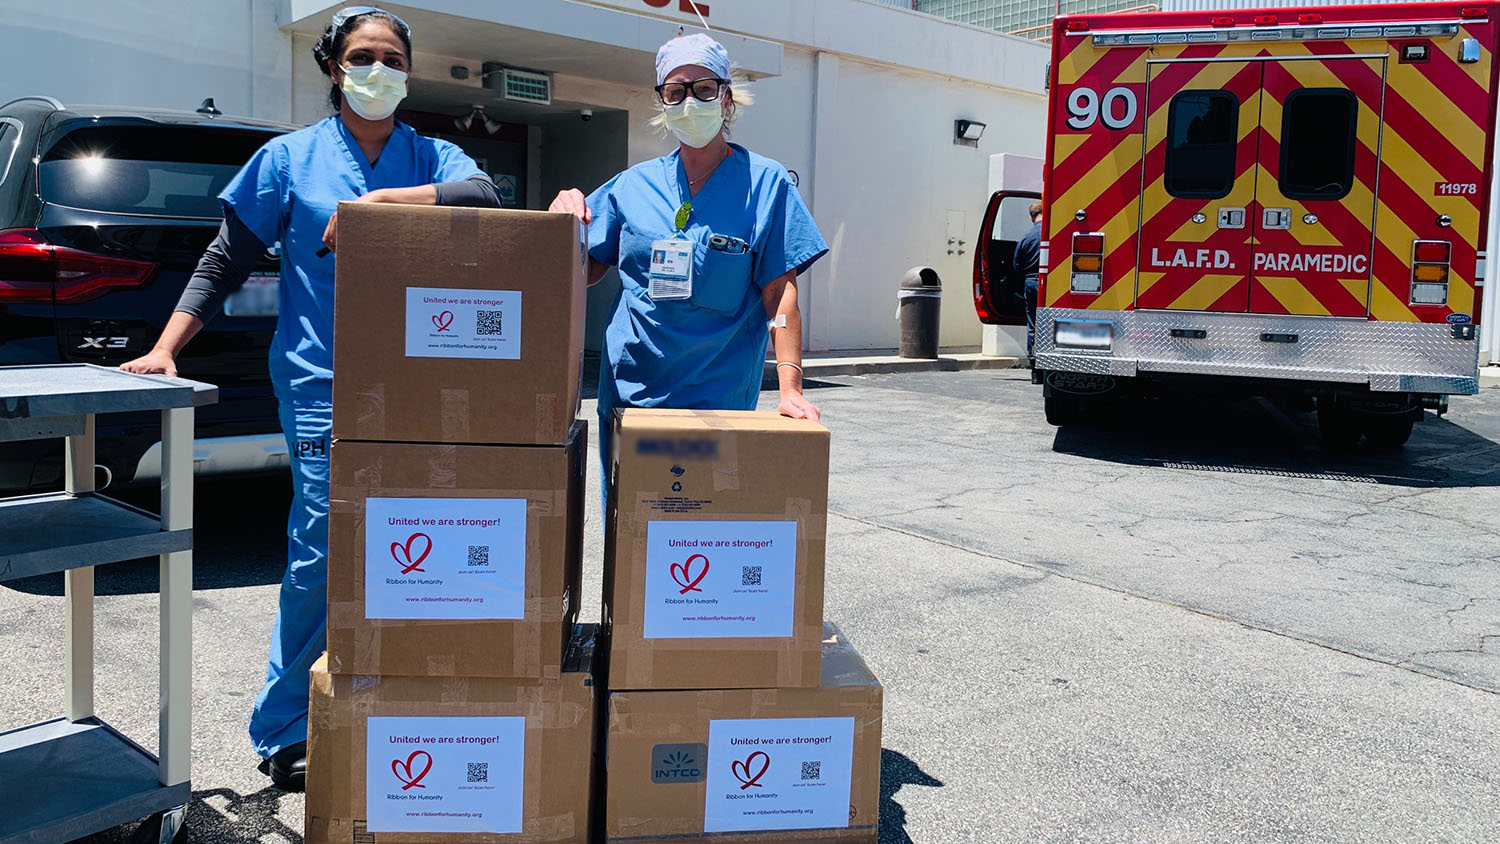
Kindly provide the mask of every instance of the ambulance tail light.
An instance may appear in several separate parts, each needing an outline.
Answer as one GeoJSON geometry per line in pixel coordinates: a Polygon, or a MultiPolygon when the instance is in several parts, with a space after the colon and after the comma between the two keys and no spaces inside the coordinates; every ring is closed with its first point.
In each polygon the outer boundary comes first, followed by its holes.
{"type": "Polygon", "coordinates": [[[1448,241],[1418,240],[1413,243],[1410,303],[1416,305],[1446,305],[1448,298],[1448,279],[1451,262],[1451,245],[1448,241]]]}
{"type": "Polygon", "coordinates": [[[1073,293],[1096,295],[1102,291],[1102,263],[1104,255],[1104,235],[1100,233],[1076,233],[1072,240],[1072,266],[1070,286],[1073,293]]]}

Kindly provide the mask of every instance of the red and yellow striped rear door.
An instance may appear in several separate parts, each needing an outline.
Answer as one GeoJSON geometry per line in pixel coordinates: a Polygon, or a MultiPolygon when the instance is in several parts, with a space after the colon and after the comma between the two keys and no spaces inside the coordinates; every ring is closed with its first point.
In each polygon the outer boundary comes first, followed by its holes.
{"type": "Polygon", "coordinates": [[[1169,59],[1149,62],[1139,270],[1137,275],[1136,308],[1244,312],[1247,308],[1249,275],[1252,258],[1252,207],[1254,203],[1262,69],[1260,62],[1169,59]]]}
{"type": "Polygon", "coordinates": [[[1256,313],[1364,317],[1369,305],[1386,58],[1308,58],[1265,61],[1253,222],[1256,243],[1250,287],[1249,310],[1256,313]]]}

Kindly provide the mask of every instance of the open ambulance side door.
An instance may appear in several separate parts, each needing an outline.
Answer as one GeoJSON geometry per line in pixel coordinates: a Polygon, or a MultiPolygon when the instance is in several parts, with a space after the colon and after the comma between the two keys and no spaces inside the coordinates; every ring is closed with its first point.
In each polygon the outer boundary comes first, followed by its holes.
{"type": "MultiPolygon", "coordinates": [[[[1029,191],[997,191],[991,196],[983,218],[974,254],[973,291],[976,313],[981,323],[988,325],[1026,325],[1026,304],[1024,290],[1024,275],[1015,264],[1016,247],[1032,225],[1029,213],[1030,205],[1041,198],[1040,193],[1029,191]]],[[[1041,251],[1042,264],[1046,262],[1046,246],[1041,251]]]]}

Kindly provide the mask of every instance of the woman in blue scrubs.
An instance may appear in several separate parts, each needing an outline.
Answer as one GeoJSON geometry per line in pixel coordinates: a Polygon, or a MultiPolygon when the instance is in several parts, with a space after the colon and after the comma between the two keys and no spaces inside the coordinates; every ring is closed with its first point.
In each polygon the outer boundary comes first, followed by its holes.
{"type": "Polygon", "coordinates": [[[675,38],[660,49],[656,61],[659,120],[681,142],[676,152],[630,167],[586,197],[577,189],[561,192],[550,210],[573,213],[589,225],[590,284],[597,282],[611,266],[618,266],[622,286],[606,328],[599,386],[600,452],[606,477],[611,462],[612,411],[624,407],[749,410],[756,408],[769,336],[775,350],[782,415],[818,420],[820,412],[802,393],[801,324],[796,277],[829,250],[798,192],[781,164],[726,141],[725,129],[740,105],[749,104],[748,92],[731,81],[731,65],[724,47],[703,33],[675,38]]]}
{"type": "Polygon", "coordinates": [[[451,143],[421,136],[392,116],[405,93],[411,54],[410,28],[396,16],[372,7],[349,7],[338,12],[314,49],[314,57],[333,83],[330,98],[338,114],[306,128],[278,137],[261,148],[220,195],[226,218],[152,352],[121,367],[131,372],[176,374],[175,357],[242,283],[270,244],[281,244],[280,317],[270,356],[270,369],[291,462],[295,494],[288,522],[289,560],[271,643],[266,684],[256,699],[249,730],[264,771],[282,788],[301,791],[304,783],[310,667],[326,647],[326,564],[335,261],[331,252],[337,248],[337,202],[351,201],[498,207],[498,190],[472,159],[451,143]]]}

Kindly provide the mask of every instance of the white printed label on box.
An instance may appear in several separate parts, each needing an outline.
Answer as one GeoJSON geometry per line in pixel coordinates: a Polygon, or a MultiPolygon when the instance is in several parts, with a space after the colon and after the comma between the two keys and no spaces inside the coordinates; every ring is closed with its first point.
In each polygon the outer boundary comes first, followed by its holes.
{"type": "Polygon", "coordinates": [[[372,619],[522,619],[525,608],[527,499],[469,498],[368,498],[366,504],[365,543],[365,615],[372,619]]]}
{"type": "Polygon", "coordinates": [[[406,288],[405,355],[411,357],[517,360],[521,358],[522,296],[521,291],[501,291],[468,289],[406,288]]]}
{"type": "Polygon", "coordinates": [[[671,521],[649,521],[647,532],[647,565],[644,623],[644,638],[771,638],[793,636],[796,583],[797,526],[795,521],[671,521]]]}
{"type": "Polygon", "coordinates": [[[517,716],[392,717],[372,716],[367,720],[367,816],[369,832],[460,833],[520,833],[523,829],[525,717],[517,716]]]}
{"type": "Polygon", "coordinates": [[[852,780],[854,725],[853,717],[711,720],[710,725],[704,832],[830,828],[848,828],[852,780]]]}

